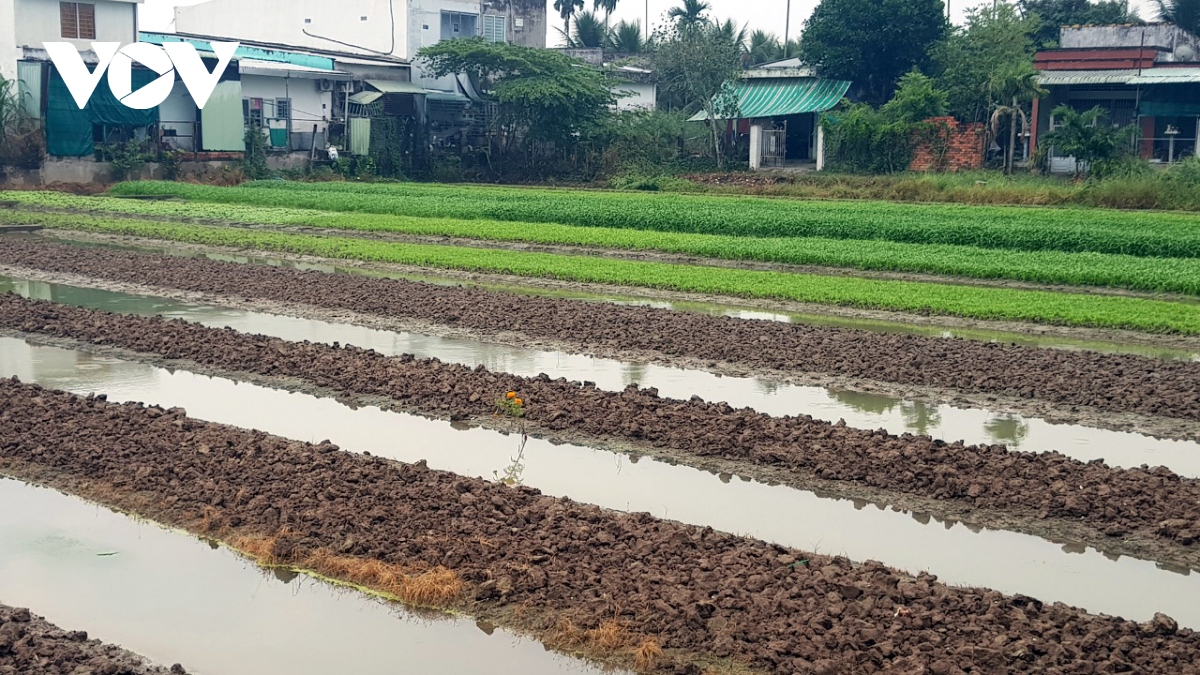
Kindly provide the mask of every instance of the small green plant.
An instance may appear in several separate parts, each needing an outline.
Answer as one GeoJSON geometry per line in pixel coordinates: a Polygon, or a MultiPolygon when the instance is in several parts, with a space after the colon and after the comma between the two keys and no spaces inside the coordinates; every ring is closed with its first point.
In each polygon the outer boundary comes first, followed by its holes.
{"type": "Polygon", "coordinates": [[[182,160],[185,153],[177,150],[169,150],[162,152],[159,161],[162,174],[164,180],[175,181],[179,180],[181,176],[181,170],[182,160]]]}
{"type": "Polygon", "coordinates": [[[503,472],[493,472],[496,481],[511,487],[522,484],[522,475],[525,467],[523,456],[528,439],[524,420],[525,412],[525,402],[516,391],[509,391],[503,397],[496,401],[496,416],[508,419],[514,432],[519,434],[519,442],[517,454],[503,472]]]}
{"type": "Polygon", "coordinates": [[[123,143],[114,143],[98,146],[97,151],[101,159],[110,162],[112,176],[114,180],[119,181],[129,180],[133,176],[139,173],[146,163],[157,158],[147,150],[145,142],[132,139],[123,143]]]}
{"type": "Polygon", "coordinates": [[[254,180],[264,179],[272,175],[267,163],[267,157],[269,149],[267,139],[260,129],[254,128],[248,128],[244,134],[245,153],[242,163],[243,172],[247,178],[254,180]]]}

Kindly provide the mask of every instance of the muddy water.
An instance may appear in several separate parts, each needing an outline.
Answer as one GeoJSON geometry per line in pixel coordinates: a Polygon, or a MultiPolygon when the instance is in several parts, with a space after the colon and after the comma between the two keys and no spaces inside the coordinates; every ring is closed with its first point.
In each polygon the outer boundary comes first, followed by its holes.
{"type": "Polygon", "coordinates": [[[377,330],[357,326],[183,303],[171,300],[0,277],[0,292],[11,290],[24,296],[116,312],[181,318],[214,327],[230,327],[244,332],[265,334],[296,341],[350,344],[391,355],[406,353],[474,366],[481,363],[492,370],[533,377],[540,373],[582,381],[592,381],[604,389],[617,391],[632,383],[659,388],[660,395],[685,400],[694,395],[775,415],[807,414],[829,421],[845,420],[850,426],[869,429],[884,428],[897,434],[906,432],[971,443],[1001,443],[1023,451],[1036,452],[1056,450],[1085,461],[1101,458],[1116,466],[1164,465],[1185,476],[1200,477],[1200,443],[1155,439],[1134,433],[1109,431],[1076,425],[1055,425],[1036,418],[908,401],[881,395],[775,383],[760,379],[725,377],[708,372],[626,362],[473,341],[377,330]]]}
{"type": "Polygon", "coordinates": [[[169,531],[55,492],[0,478],[0,599],[10,605],[28,607],[67,630],[86,629],[91,637],[115,643],[165,665],[180,662],[197,675],[257,675],[270,672],[297,675],[425,673],[535,673],[554,674],[602,672],[586,663],[547,652],[542,645],[484,625],[490,635],[471,621],[417,615],[358,593],[286,572],[266,573],[226,549],[216,549],[186,534],[169,531]]]}
{"type": "Polygon", "coordinates": [[[439,285],[472,285],[509,293],[642,306],[737,318],[838,327],[884,333],[895,333],[949,338],[957,337],[981,341],[1003,342],[1051,348],[1133,354],[1154,358],[1180,360],[1200,360],[1200,352],[1145,345],[1083,340],[1057,336],[1036,336],[1023,333],[940,326],[921,326],[891,321],[788,312],[775,312],[739,305],[735,301],[718,303],[653,300],[631,295],[590,293],[574,290],[553,289],[518,285],[472,282],[460,278],[387,272],[375,269],[293,261],[265,254],[251,255],[233,255],[216,252],[200,252],[195,249],[171,245],[140,244],[136,245],[59,240],[78,245],[135,250],[185,257],[201,257],[220,261],[376,277],[414,280],[439,285]]]}
{"type": "Polygon", "coordinates": [[[470,476],[524,483],[548,493],[623,511],[641,512],[827,554],[842,554],[856,560],[874,559],[910,571],[929,570],[949,584],[987,587],[1080,606],[1090,610],[1143,621],[1162,611],[1191,627],[1200,627],[1200,576],[1125,557],[1108,557],[1083,546],[1008,532],[973,529],[920,514],[897,512],[874,504],[826,498],[804,491],[712,474],[644,458],[634,461],[623,455],[572,445],[556,445],[533,438],[520,453],[516,437],[480,429],[463,430],[444,423],[367,407],[355,410],[333,401],[183,372],[176,372],[62,349],[34,347],[16,339],[0,339],[0,378],[13,375],[51,387],[83,393],[104,392],[114,401],[138,401],[185,408],[192,417],[256,429],[302,441],[332,440],[344,449],[411,462],[426,459],[432,467],[470,476]]]}

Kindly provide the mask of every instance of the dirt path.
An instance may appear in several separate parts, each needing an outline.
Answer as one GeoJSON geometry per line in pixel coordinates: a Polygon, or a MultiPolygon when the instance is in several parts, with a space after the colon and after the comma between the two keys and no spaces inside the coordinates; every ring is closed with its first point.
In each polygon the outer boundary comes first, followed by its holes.
{"type": "Polygon", "coordinates": [[[654,389],[607,392],[590,385],[545,377],[527,378],[406,356],[393,358],[357,348],[291,342],[182,322],[114,314],[0,295],[0,327],[129,350],[235,372],[295,379],[343,394],[375,396],[390,400],[399,409],[456,420],[494,419],[498,403],[509,390],[526,400],[525,419],[534,429],[565,440],[600,440],[693,464],[712,458],[755,468],[790,477],[789,483],[810,486],[814,481],[886,493],[900,493],[934,503],[933,513],[941,516],[979,509],[1012,529],[1041,534],[1070,534],[1103,550],[1120,550],[1169,564],[1200,568],[1200,480],[1181,478],[1166,469],[1113,469],[1099,462],[1083,463],[1056,453],[1035,455],[1008,451],[1001,446],[976,446],[855,429],[802,416],[780,418],[700,400],[681,401],[660,398],[654,389]]]}
{"type": "Polygon", "coordinates": [[[1059,350],[699,315],[682,312],[506,294],[475,288],[446,287],[407,281],[310,272],[36,242],[13,241],[0,248],[0,263],[240,300],[317,306],[338,312],[414,321],[492,340],[564,346],[572,351],[637,361],[652,361],[737,375],[765,375],[775,379],[885,393],[906,398],[1017,412],[1056,421],[1069,421],[1180,438],[1200,438],[1200,363],[1165,361],[1136,356],[1059,350]]]}
{"type": "Polygon", "coordinates": [[[762,671],[782,673],[965,672],[1143,672],[1200,673],[1200,637],[1163,615],[1141,625],[992,591],[946,587],[930,575],[907,576],[873,562],[859,565],[638,515],[619,514],[506,486],[382,460],[191,420],[181,411],[112,404],[8,381],[0,382],[0,466],[5,472],[46,481],[102,502],[236,543],[277,564],[295,564],[394,589],[398,595],[497,618],[543,635],[553,644],[589,646],[629,663],[682,673],[700,673],[697,663],[740,661],[762,671]]]}
{"type": "MultiPolygon", "coordinates": [[[[10,607],[0,604],[0,675],[186,675],[184,668],[177,664],[169,669],[149,664],[141,657],[118,647],[102,643],[98,640],[89,640],[86,632],[62,630],[26,609],[10,607]]],[[[0,449],[0,457],[4,457],[4,451],[0,449]]]]}

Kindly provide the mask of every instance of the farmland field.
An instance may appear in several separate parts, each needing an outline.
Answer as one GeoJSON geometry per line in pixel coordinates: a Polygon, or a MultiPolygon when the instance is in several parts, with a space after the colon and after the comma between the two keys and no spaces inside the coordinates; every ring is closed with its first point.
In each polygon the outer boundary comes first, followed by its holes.
{"type": "Polygon", "coordinates": [[[0,672],[23,672],[38,654],[95,669],[106,658],[133,673],[394,673],[399,662],[438,672],[771,674],[909,672],[1200,672],[1200,513],[1200,269],[1200,237],[1195,216],[1093,210],[980,208],[402,184],[273,184],[227,188],[159,183],[124,184],[97,198],[42,192],[0,192],[0,353],[0,672]],[[791,317],[803,314],[886,316],[888,323],[846,327],[791,317]],[[1077,336],[1076,347],[1040,346],[1044,335],[1077,336]],[[729,310],[708,312],[670,304],[682,297],[729,310]],[[978,338],[949,337],[952,326],[976,329],[978,338]],[[779,312],[732,311],[738,301],[779,312]]]}

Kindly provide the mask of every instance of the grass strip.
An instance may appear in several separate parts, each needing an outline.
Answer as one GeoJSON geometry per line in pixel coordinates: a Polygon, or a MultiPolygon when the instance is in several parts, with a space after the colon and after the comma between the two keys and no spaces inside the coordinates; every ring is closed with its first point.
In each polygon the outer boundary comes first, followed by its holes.
{"type": "Polygon", "coordinates": [[[1200,333],[1200,309],[1190,304],[1135,298],[1078,295],[1040,291],[964,287],[931,283],[869,280],[856,278],[729,269],[551,254],[502,251],[447,246],[402,244],[349,238],[304,235],[67,214],[36,214],[0,211],[0,222],[31,219],[52,228],[137,236],[183,242],[437,268],[484,272],[589,283],[602,283],[680,291],[922,313],[944,314],[980,319],[1025,321],[1161,332],[1200,333]]]}
{"type": "Polygon", "coordinates": [[[963,246],[813,238],[759,238],[498,221],[363,214],[222,204],[128,200],[103,197],[80,197],[51,192],[0,193],[0,199],[10,199],[32,206],[170,218],[193,218],[249,224],[320,227],[335,230],[427,236],[447,236],[487,241],[594,247],[635,251],[651,251],[726,260],[822,266],[878,271],[933,274],[981,279],[1012,280],[1033,283],[1119,288],[1142,291],[1200,295],[1200,259],[1161,259],[1109,254],[993,250],[963,246]]]}
{"type": "Polygon", "coordinates": [[[815,201],[687,195],[416,184],[302,183],[269,180],[232,188],[171,183],[139,182],[115,186],[114,193],[175,195],[198,201],[381,214],[547,223],[581,226],[758,237],[817,237],[927,244],[943,244],[1030,251],[1094,252],[1149,257],[1200,258],[1200,217],[1194,214],[1131,212],[1094,209],[1042,208],[815,201]]]}

